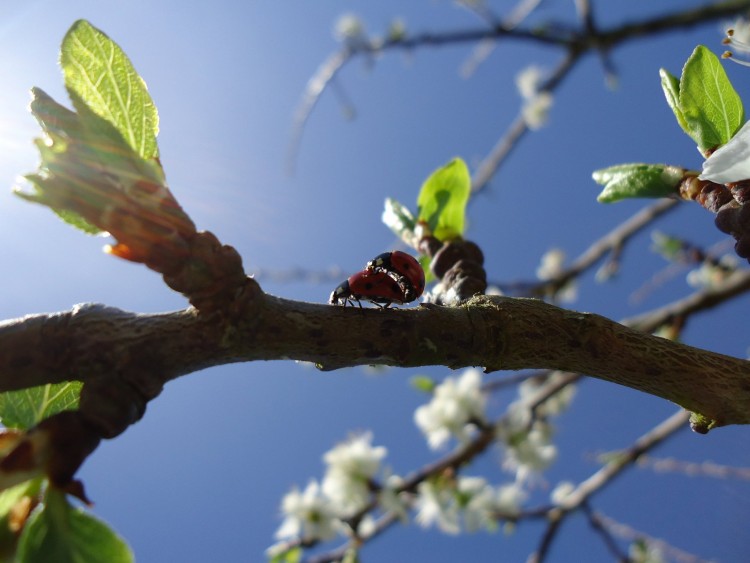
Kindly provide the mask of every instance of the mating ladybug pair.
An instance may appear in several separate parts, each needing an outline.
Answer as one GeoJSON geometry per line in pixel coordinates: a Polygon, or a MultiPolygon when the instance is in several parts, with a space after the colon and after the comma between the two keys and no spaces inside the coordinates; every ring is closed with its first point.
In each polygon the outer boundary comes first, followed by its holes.
{"type": "Polygon", "coordinates": [[[369,262],[363,270],[351,276],[333,291],[329,299],[329,304],[340,305],[353,304],[354,300],[361,306],[360,300],[366,300],[382,307],[387,307],[392,303],[403,304],[411,302],[418,298],[423,292],[425,287],[425,278],[423,269],[417,260],[410,255],[400,251],[394,251],[381,254],[369,262]]]}

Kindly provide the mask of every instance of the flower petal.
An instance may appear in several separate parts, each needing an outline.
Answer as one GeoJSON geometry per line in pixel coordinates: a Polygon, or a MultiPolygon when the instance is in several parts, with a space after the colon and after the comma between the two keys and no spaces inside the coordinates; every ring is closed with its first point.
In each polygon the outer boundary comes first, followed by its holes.
{"type": "Polygon", "coordinates": [[[736,182],[743,180],[750,179],[750,120],[743,126],[728,143],[716,150],[703,164],[703,173],[698,177],[702,180],[707,180],[721,184],[736,182]]]}

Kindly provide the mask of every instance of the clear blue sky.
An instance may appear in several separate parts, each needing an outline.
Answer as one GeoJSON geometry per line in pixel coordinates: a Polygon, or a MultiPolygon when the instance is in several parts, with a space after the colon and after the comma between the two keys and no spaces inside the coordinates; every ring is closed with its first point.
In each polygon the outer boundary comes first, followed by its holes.
{"type": "MultiPolygon", "coordinates": [[[[383,31],[393,16],[402,16],[409,30],[431,31],[480,26],[476,17],[448,1],[316,2],[40,1],[5,1],[0,8],[0,199],[1,318],[69,309],[75,303],[95,301],[142,313],[178,309],[186,304],[149,270],[102,254],[103,240],[85,237],[62,224],[48,211],[9,195],[17,175],[34,170],[37,158],[31,141],[39,132],[27,110],[29,87],[38,86],[67,104],[57,63],[60,39],[74,20],[85,17],[123,46],[148,84],[161,116],[160,150],[171,188],[200,228],[211,230],[242,253],[247,269],[324,271],[336,265],[350,272],[397,243],[379,219],[386,195],[412,205],[423,178],[457,154],[475,166],[514,119],[520,103],[514,84],[515,74],[531,62],[551,68],[561,54],[552,49],[514,43],[501,44],[470,80],[457,71],[472,49],[467,45],[388,53],[370,66],[358,59],[338,79],[358,113],[354,121],[344,119],[339,102],[330,91],[323,96],[305,130],[294,178],[284,173],[294,111],[308,79],[336,45],[331,32],[335,21],[344,11],[361,15],[371,33],[383,31]]],[[[290,487],[323,476],[322,454],[353,431],[372,428],[375,444],[389,447],[388,462],[396,473],[406,474],[435,458],[411,420],[413,411],[424,399],[407,384],[416,372],[445,377],[447,369],[392,370],[376,375],[360,369],[323,373],[287,361],[214,368],[169,384],[137,425],[115,440],[104,443],[80,470],[97,512],[131,543],[140,562],[260,561],[279,524],[279,502],[290,487]]],[[[612,53],[619,72],[619,89],[607,90],[597,58],[588,56],[557,93],[548,126],[526,138],[470,211],[469,237],[483,248],[491,280],[532,279],[542,253],[555,246],[574,256],[645,203],[597,204],[591,170],[619,162],[652,161],[700,167],[700,157],[691,141],[680,131],[661,94],[657,69],[663,65],[676,74],[698,42],[720,51],[721,27],[712,24],[629,44],[612,53]]],[[[595,509],[708,560],[740,561],[750,553],[748,483],[633,471],[594,500],[595,509]]],[[[559,420],[557,439],[561,459],[544,477],[549,487],[563,479],[581,481],[597,469],[589,454],[624,447],[675,410],[673,404],[592,379],[582,384],[572,410],[559,420]]],[[[542,525],[524,523],[513,536],[478,534],[456,538],[411,526],[391,531],[364,550],[365,561],[504,561],[523,561],[536,546],[542,525]]],[[[573,307],[618,319],[689,293],[683,273],[635,306],[627,298],[666,264],[650,252],[647,233],[625,252],[621,277],[601,286],[586,277],[573,307]]],[[[730,306],[692,320],[683,338],[690,344],[737,356],[747,356],[746,297],[730,306]]],[[[749,467],[747,428],[726,428],[703,437],[685,431],[657,454],[749,467]]],[[[582,517],[568,522],[552,554],[551,561],[603,561],[609,557],[582,517]]],[[[708,247],[724,239],[703,209],[685,205],[658,228],[708,247]]],[[[602,25],[700,2],[671,0],[655,3],[595,2],[602,25]]],[[[265,282],[264,290],[289,298],[323,303],[335,284],[265,282]]],[[[572,1],[547,2],[537,17],[575,21],[572,1]]],[[[495,451],[472,468],[497,483],[507,480],[495,451]]],[[[727,70],[746,103],[750,103],[750,70],[733,65],[727,70]]],[[[491,403],[497,413],[511,397],[505,395],[491,403]]],[[[547,498],[542,484],[534,499],[547,498]]],[[[500,10],[510,3],[490,2],[500,10]]]]}

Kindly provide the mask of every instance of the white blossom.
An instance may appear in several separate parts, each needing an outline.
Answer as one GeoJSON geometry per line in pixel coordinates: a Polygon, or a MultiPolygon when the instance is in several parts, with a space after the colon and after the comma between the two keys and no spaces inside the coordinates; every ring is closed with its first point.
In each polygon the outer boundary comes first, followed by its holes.
{"type": "Polygon", "coordinates": [[[537,278],[542,281],[546,281],[551,279],[563,272],[563,266],[566,256],[565,252],[558,248],[553,248],[549,250],[541,257],[540,264],[537,268],[536,273],[537,278]]]}
{"type": "Polygon", "coordinates": [[[565,375],[561,372],[555,372],[542,382],[533,378],[526,381],[519,386],[519,399],[509,405],[505,415],[496,425],[495,432],[497,439],[505,443],[503,467],[515,473],[517,483],[523,483],[534,474],[542,471],[551,465],[557,457],[557,448],[552,442],[552,427],[545,417],[556,415],[568,408],[576,389],[571,385],[566,386],[550,397],[543,403],[535,405],[533,418],[530,405],[537,403],[537,395],[541,386],[553,383],[565,375]]]}
{"type": "Polygon", "coordinates": [[[346,42],[361,41],[365,36],[365,27],[363,22],[359,16],[351,13],[347,13],[340,16],[337,20],[334,27],[334,35],[338,40],[346,42]]]}
{"type": "Polygon", "coordinates": [[[435,525],[444,532],[451,534],[458,534],[460,530],[457,505],[455,501],[453,491],[432,481],[422,481],[417,488],[417,497],[415,504],[417,511],[415,519],[418,524],[425,528],[435,525]]]}
{"type": "Polygon", "coordinates": [[[357,527],[357,535],[361,538],[366,538],[372,535],[376,530],[376,523],[375,518],[369,513],[362,518],[357,527]]]}
{"type": "Polygon", "coordinates": [[[397,17],[391,21],[388,27],[388,31],[387,36],[389,41],[401,41],[406,37],[407,33],[407,27],[405,21],[401,18],[397,17]]]}
{"type": "Polygon", "coordinates": [[[405,493],[398,492],[398,488],[403,484],[403,479],[397,475],[390,475],[386,480],[384,485],[378,494],[378,500],[380,508],[385,512],[394,514],[405,525],[408,521],[408,502],[405,497],[405,493]]]}
{"type": "Polygon", "coordinates": [[[506,443],[504,454],[503,467],[507,470],[515,473],[517,482],[522,483],[528,480],[531,476],[544,470],[554,462],[557,456],[557,447],[551,443],[551,432],[545,423],[536,422],[526,435],[515,435],[512,440],[506,443]]]}
{"type": "Polygon", "coordinates": [[[457,495],[462,507],[466,532],[473,532],[483,529],[494,530],[497,526],[494,518],[495,496],[493,488],[481,477],[459,477],[457,485],[457,495]]]}
{"type": "Polygon", "coordinates": [[[474,369],[468,369],[458,378],[447,377],[442,383],[435,387],[430,403],[420,406],[415,412],[414,418],[417,425],[427,437],[429,445],[433,450],[441,447],[453,436],[463,441],[468,440],[470,430],[469,425],[472,420],[484,420],[485,398],[481,390],[481,371],[474,369]]]}
{"type": "Polygon", "coordinates": [[[524,101],[521,109],[521,113],[528,127],[533,130],[538,129],[545,125],[548,118],[549,111],[553,104],[554,100],[552,95],[549,91],[539,90],[545,77],[545,70],[536,65],[529,65],[517,74],[515,80],[517,89],[524,101]]]}
{"type": "Polygon", "coordinates": [[[691,286],[697,288],[712,288],[726,279],[731,273],[735,271],[738,265],[738,261],[734,256],[728,255],[723,255],[717,264],[712,264],[708,262],[703,262],[700,267],[692,270],[687,274],[687,283],[691,286]]]}
{"type": "Polygon", "coordinates": [[[574,483],[567,481],[562,481],[551,491],[550,498],[553,504],[558,505],[562,504],[569,495],[577,489],[574,483]]]}
{"type": "MultiPolygon", "coordinates": [[[[537,406],[535,411],[537,416],[551,416],[558,415],[565,411],[569,407],[576,392],[576,388],[573,384],[568,384],[541,404],[537,406]]],[[[553,384],[565,375],[561,372],[557,371],[545,378],[530,378],[521,383],[518,388],[519,397],[522,402],[527,402],[536,395],[540,388],[549,384],[553,384]]]]}
{"type": "Polygon", "coordinates": [[[537,130],[544,126],[548,120],[550,110],[554,102],[553,96],[550,92],[542,91],[526,101],[521,108],[521,113],[526,124],[531,130],[537,130]]]}
{"type": "Polygon", "coordinates": [[[728,28],[726,32],[726,36],[722,43],[734,50],[732,51],[727,51],[723,54],[723,58],[731,60],[745,66],[750,66],[747,61],[734,59],[734,51],[740,52],[743,56],[747,56],[750,52],[750,20],[740,17],[735,20],[728,28]]]}
{"type": "Polygon", "coordinates": [[[380,446],[374,448],[371,444],[372,437],[371,433],[364,433],[336,446],[324,455],[324,460],[328,467],[323,480],[322,489],[327,496],[338,513],[342,515],[348,515],[364,507],[369,500],[370,494],[369,482],[379,469],[381,461],[387,455],[387,448],[380,446]]]}
{"type": "Polygon", "coordinates": [[[703,162],[703,171],[699,178],[721,184],[750,179],[750,120],[743,125],[743,127],[727,143],[719,148],[703,162]]]}
{"type": "Polygon", "coordinates": [[[534,98],[539,92],[539,87],[544,77],[544,72],[541,66],[535,65],[529,65],[522,70],[516,75],[515,80],[516,86],[522,98],[526,99],[526,100],[534,98]]]}
{"type": "Polygon", "coordinates": [[[515,516],[519,513],[521,504],[526,500],[526,493],[518,483],[511,483],[499,486],[495,489],[494,508],[499,514],[515,516]]]}
{"type": "Polygon", "coordinates": [[[313,479],[302,493],[296,487],[284,496],[281,508],[285,518],[274,536],[278,539],[297,537],[309,540],[328,540],[335,536],[340,524],[333,511],[329,500],[322,492],[318,483],[313,479]]]}
{"type": "Polygon", "coordinates": [[[355,436],[349,440],[339,444],[324,454],[324,461],[329,467],[329,471],[333,470],[340,471],[354,477],[368,479],[373,477],[380,467],[381,460],[387,455],[387,449],[382,446],[372,447],[372,435],[369,431],[355,436]]]}
{"type": "Polygon", "coordinates": [[[643,541],[637,541],[630,545],[629,554],[629,559],[635,563],[665,563],[666,560],[662,551],[659,547],[643,541]]]}
{"type": "MultiPolygon", "coordinates": [[[[537,278],[542,281],[547,281],[555,278],[564,272],[564,264],[566,255],[563,250],[556,248],[552,248],[541,257],[540,264],[537,268],[536,273],[537,278]]],[[[571,302],[576,300],[577,296],[577,288],[574,281],[570,281],[556,293],[561,302],[571,302]]]]}
{"type": "Polygon", "coordinates": [[[417,498],[415,503],[417,510],[416,522],[425,527],[435,525],[444,532],[457,535],[462,529],[470,533],[482,530],[494,531],[497,527],[497,516],[512,516],[517,514],[526,495],[518,486],[513,484],[494,487],[483,478],[474,476],[460,476],[454,480],[441,479],[422,482],[417,489],[417,498]]]}

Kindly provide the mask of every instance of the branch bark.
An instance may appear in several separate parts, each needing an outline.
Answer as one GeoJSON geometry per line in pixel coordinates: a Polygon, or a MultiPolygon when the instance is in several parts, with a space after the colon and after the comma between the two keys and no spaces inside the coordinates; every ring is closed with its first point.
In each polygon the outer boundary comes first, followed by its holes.
{"type": "MultiPolygon", "coordinates": [[[[125,410],[117,396],[109,397],[121,428],[114,427],[104,435],[115,435],[141,416],[146,402],[157,395],[166,381],[207,367],[242,361],[291,359],[314,362],[323,370],[370,364],[410,367],[441,364],[454,369],[479,364],[488,371],[539,368],[582,373],[664,398],[704,417],[699,431],[722,425],[750,423],[750,362],[681,344],[637,331],[600,316],[565,310],[538,300],[502,297],[476,297],[458,307],[426,306],[404,310],[348,308],[297,302],[253,292],[254,296],[241,307],[234,319],[216,315],[202,316],[193,309],[161,314],[138,315],[99,305],[80,306],[67,313],[31,316],[0,323],[0,392],[68,380],[80,380],[100,390],[115,381],[134,391],[144,404],[125,410]]],[[[110,415],[107,401],[86,401],[85,384],[81,410],[97,408],[96,416],[103,425],[110,415]]]]}

